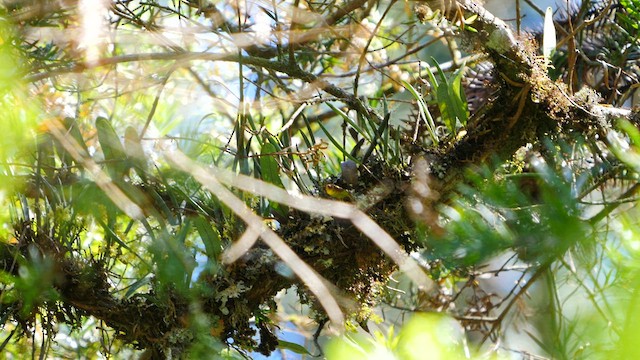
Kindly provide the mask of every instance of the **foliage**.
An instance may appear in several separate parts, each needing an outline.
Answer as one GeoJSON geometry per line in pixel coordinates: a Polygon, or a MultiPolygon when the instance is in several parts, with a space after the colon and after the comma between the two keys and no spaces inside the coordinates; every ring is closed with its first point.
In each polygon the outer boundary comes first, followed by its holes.
{"type": "Polygon", "coordinates": [[[640,158],[639,112],[626,106],[638,98],[638,2],[584,2],[557,20],[557,50],[541,54],[533,36],[521,36],[473,2],[429,2],[413,5],[392,1],[303,2],[123,1],[44,2],[23,0],[2,3],[0,35],[0,121],[6,134],[0,139],[1,178],[0,283],[1,350],[13,356],[103,357],[182,358],[239,358],[285,350],[304,356],[325,351],[327,358],[437,358],[506,357],[512,352],[540,354],[554,358],[634,357],[639,285],[637,199],[640,158]],[[317,348],[289,340],[278,329],[290,325],[318,324],[307,337],[318,346],[324,328],[346,333],[317,348]],[[297,293],[295,304],[283,300],[283,291],[297,293]],[[512,335],[521,331],[529,342],[515,342],[512,335]]]}
{"type": "Polygon", "coordinates": [[[386,334],[375,332],[372,338],[362,337],[335,339],[327,346],[327,359],[422,359],[426,357],[432,359],[465,359],[469,351],[465,346],[462,330],[454,320],[440,315],[432,314],[417,314],[406,323],[401,331],[396,335],[392,326],[386,334]],[[438,329],[437,334],[433,329],[438,329]]]}
{"type": "Polygon", "coordinates": [[[620,17],[626,26],[636,30],[638,30],[640,25],[637,24],[640,20],[640,2],[631,0],[621,0],[620,3],[626,9],[626,14],[624,14],[620,17]]]}

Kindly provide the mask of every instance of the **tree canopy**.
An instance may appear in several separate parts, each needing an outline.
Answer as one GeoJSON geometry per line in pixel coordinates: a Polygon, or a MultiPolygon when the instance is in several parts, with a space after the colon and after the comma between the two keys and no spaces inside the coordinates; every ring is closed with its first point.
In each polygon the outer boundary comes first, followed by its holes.
{"type": "Polygon", "coordinates": [[[0,139],[0,222],[0,310],[3,338],[0,349],[12,355],[167,358],[250,357],[282,350],[308,356],[316,352],[331,358],[384,356],[461,358],[537,354],[550,358],[634,357],[640,285],[637,208],[640,166],[640,2],[634,0],[560,1],[546,12],[530,0],[505,1],[517,11],[514,19],[499,19],[480,1],[326,1],[98,0],[58,1],[10,0],[0,4],[0,86],[4,135],[0,139]],[[308,318],[315,324],[306,337],[316,345],[306,347],[283,336],[277,329],[308,318]],[[306,309],[286,312],[285,291],[306,309]],[[410,321],[392,320],[392,314],[415,314],[410,321]],[[335,337],[326,345],[318,345],[323,332],[335,337]]]}

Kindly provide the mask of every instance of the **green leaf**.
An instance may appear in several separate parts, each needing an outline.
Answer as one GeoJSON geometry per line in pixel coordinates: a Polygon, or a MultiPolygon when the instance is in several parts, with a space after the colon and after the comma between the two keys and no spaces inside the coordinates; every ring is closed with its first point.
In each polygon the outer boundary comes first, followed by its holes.
{"type": "Polygon", "coordinates": [[[104,155],[106,169],[113,181],[114,180],[119,180],[124,176],[128,169],[126,158],[127,158],[125,150],[109,120],[103,117],[98,117],[96,121],[96,126],[98,135],[98,139],[104,155]]]}
{"type": "Polygon", "coordinates": [[[38,165],[41,171],[43,171],[49,179],[53,179],[55,172],[56,166],[54,152],[54,143],[53,139],[51,135],[47,133],[40,135],[38,139],[38,165]]]}
{"type": "Polygon", "coordinates": [[[301,354],[310,355],[310,352],[303,346],[296,343],[286,341],[282,340],[278,340],[278,348],[288,350],[298,354],[301,354]]]}
{"type": "MultiPolygon", "coordinates": [[[[167,204],[167,203],[154,188],[151,187],[145,191],[150,198],[153,204],[163,216],[170,224],[174,226],[179,224],[179,219],[176,217],[167,204]]],[[[172,201],[174,207],[177,207],[176,202],[172,201]]],[[[167,194],[171,196],[171,191],[168,191],[167,194]]],[[[166,189],[170,189],[168,185],[166,189]]],[[[157,220],[162,221],[162,218],[157,220]]],[[[172,198],[171,200],[176,200],[172,198]]],[[[166,181],[164,184],[166,185],[166,181]]]]}
{"type": "Polygon", "coordinates": [[[440,86],[435,76],[429,67],[427,67],[426,70],[429,78],[429,82],[431,86],[433,91],[436,92],[439,86],[440,86]]]}
{"type": "MultiPolygon", "coordinates": [[[[80,131],[76,120],[72,118],[68,117],[64,119],[63,124],[65,130],[65,134],[68,139],[72,139],[72,144],[78,152],[82,157],[89,157],[89,152],[84,139],[80,131]]],[[[75,161],[67,151],[56,141],[57,149],[60,157],[63,164],[69,166],[75,161]]]]}
{"type": "Polygon", "coordinates": [[[191,281],[191,275],[197,264],[190,250],[185,244],[185,240],[189,230],[189,226],[186,222],[184,226],[178,230],[175,235],[164,232],[151,244],[149,249],[153,255],[153,260],[156,270],[156,277],[160,286],[164,288],[173,288],[185,294],[189,289],[191,281]]]}
{"type": "Polygon", "coordinates": [[[451,133],[455,133],[455,126],[456,122],[455,117],[452,113],[454,111],[454,107],[451,103],[451,99],[449,97],[449,90],[448,85],[438,87],[436,94],[436,100],[441,113],[442,120],[447,128],[451,133]]]}
{"type": "Polygon", "coordinates": [[[368,141],[371,142],[372,135],[368,132],[366,127],[364,128],[361,127],[352,120],[346,113],[332,105],[332,104],[327,102],[326,104],[337,114],[351,126],[361,135],[368,141]]]}
{"type": "Polygon", "coordinates": [[[454,74],[453,80],[451,86],[451,90],[450,95],[454,102],[454,108],[456,115],[456,117],[460,122],[462,126],[466,126],[468,119],[468,105],[464,91],[464,87],[462,85],[462,81],[464,73],[464,65],[457,70],[454,74]]]}
{"type": "Polygon", "coordinates": [[[127,299],[133,295],[140,288],[145,285],[149,284],[151,281],[151,277],[146,276],[136,281],[128,287],[127,291],[124,296],[125,299],[127,299]]]}
{"type": "MultiPolygon", "coordinates": [[[[275,146],[269,142],[265,142],[261,149],[260,164],[261,175],[263,180],[284,189],[284,184],[283,184],[279,174],[279,165],[274,156],[278,156],[275,146]]],[[[270,205],[273,210],[280,215],[286,216],[288,212],[288,207],[282,205],[271,201],[270,205]]]]}
{"type": "Polygon", "coordinates": [[[207,256],[209,256],[209,259],[215,261],[218,257],[222,251],[222,248],[220,239],[220,235],[217,229],[211,225],[211,224],[205,217],[201,215],[192,220],[203,242],[207,256]]]}
{"type": "Polygon", "coordinates": [[[633,145],[639,146],[640,144],[640,130],[630,122],[627,120],[619,120],[618,122],[618,126],[628,135],[633,145]]]}
{"type": "Polygon", "coordinates": [[[634,29],[640,29],[640,1],[636,0],[621,0],[620,3],[625,9],[627,12],[628,16],[623,13],[619,13],[618,16],[621,17],[626,24],[627,25],[634,29]]]}
{"type": "Polygon", "coordinates": [[[146,158],[147,158],[142,145],[140,137],[136,129],[129,125],[125,130],[125,135],[124,148],[129,161],[134,167],[139,176],[144,180],[147,166],[146,158]]]}
{"type": "Polygon", "coordinates": [[[331,134],[324,126],[321,122],[317,122],[317,123],[325,134],[331,143],[339,149],[341,153],[345,155],[348,158],[356,162],[357,163],[362,162],[348,152],[344,148],[331,134]]]}
{"type": "Polygon", "coordinates": [[[279,166],[275,158],[277,154],[275,147],[273,144],[267,142],[262,146],[260,159],[260,163],[262,179],[281,188],[285,188],[281,180],[279,173],[279,166]]]}
{"type": "Polygon", "coordinates": [[[139,253],[133,250],[127,245],[125,241],[121,239],[119,235],[106,223],[98,218],[97,223],[102,227],[109,239],[114,241],[122,248],[126,250],[131,253],[139,259],[140,259],[142,263],[148,265],[145,259],[143,259],[139,253]]]}
{"type": "MultiPolygon", "coordinates": [[[[444,124],[452,134],[456,134],[456,125],[458,121],[464,126],[468,120],[467,105],[462,85],[461,83],[464,67],[462,67],[456,71],[451,79],[447,79],[446,75],[434,58],[435,65],[438,71],[438,75],[442,81],[435,91],[436,101],[439,107],[444,124]]],[[[434,76],[429,76],[433,80],[434,76]]]]}
{"type": "MultiPolygon", "coordinates": [[[[403,85],[412,95],[416,100],[418,104],[419,111],[421,118],[425,120],[428,130],[434,143],[438,144],[439,140],[435,132],[435,123],[432,116],[429,111],[427,106],[423,98],[409,82],[402,80],[403,85]]],[[[435,83],[437,83],[433,74],[429,71],[430,76],[435,83]]]]}
{"type": "Polygon", "coordinates": [[[72,136],[78,143],[78,144],[84,151],[88,153],[88,149],[79,128],[78,120],[70,117],[66,117],[63,122],[68,135],[72,136]]]}

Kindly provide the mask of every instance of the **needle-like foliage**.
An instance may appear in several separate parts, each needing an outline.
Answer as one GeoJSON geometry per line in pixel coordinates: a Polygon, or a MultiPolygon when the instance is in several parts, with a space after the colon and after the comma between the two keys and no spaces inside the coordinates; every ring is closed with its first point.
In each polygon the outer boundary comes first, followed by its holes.
{"type": "Polygon", "coordinates": [[[144,358],[248,358],[281,350],[304,356],[323,354],[330,358],[459,358],[537,354],[549,358],[637,357],[635,346],[638,289],[637,196],[640,167],[638,1],[562,2],[546,17],[544,35],[521,27],[521,20],[535,17],[542,24],[544,12],[531,1],[507,1],[516,11],[514,23],[502,21],[480,2],[468,0],[409,3],[394,1],[157,1],[48,1],[14,0],[0,4],[0,127],[4,132],[0,140],[0,350],[10,356],[144,358]]]}

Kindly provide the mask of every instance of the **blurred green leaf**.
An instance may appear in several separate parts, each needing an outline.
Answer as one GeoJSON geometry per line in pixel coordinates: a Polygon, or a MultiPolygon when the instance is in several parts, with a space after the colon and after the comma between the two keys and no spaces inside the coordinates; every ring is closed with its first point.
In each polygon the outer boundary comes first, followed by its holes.
{"type": "Polygon", "coordinates": [[[291,351],[297,354],[310,355],[311,355],[309,351],[303,346],[296,343],[286,341],[282,340],[278,340],[278,348],[291,351]]]}
{"type": "Polygon", "coordinates": [[[99,116],[96,120],[96,125],[99,142],[104,155],[105,167],[112,180],[117,181],[121,180],[128,170],[126,152],[116,132],[108,119],[99,116]]]}
{"type": "Polygon", "coordinates": [[[125,130],[124,147],[127,156],[127,160],[134,168],[139,177],[144,181],[146,179],[147,165],[147,157],[143,148],[140,137],[136,129],[129,125],[125,130]]]}
{"type": "Polygon", "coordinates": [[[497,178],[489,167],[467,173],[468,185],[461,186],[458,197],[439,210],[446,221],[442,235],[425,238],[425,245],[428,250],[425,254],[430,260],[439,259],[445,264],[454,268],[478,265],[495,255],[511,248],[515,249],[522,260],[543,262],[562,256],[569,248],[589,241],[588,226],[582,219],[583,212],[572,181],[577,181],[580,177],[565,179],[560,170],[556,170],[546,163],[540,162],[533,173],[513,175],[497,178]]]}
{"type": "Polygon", "coordinates": [[[9,164],[22,161],[21,157],[25,155],[24,150],[34,146],[35,134],[46,132],[46,126],[36,129],[37,122],[40,118],[39,102],[34,100],[29,92],[27,87],[23,80],[24,69],[22,65],[24,61],[20,55],[20,40],[9,25],[11,23],[3,18],[0,22],[0,106],[2,110],[0,117],[0,127],[2,131],[0,138],[0,190],[11,192],[14,188],[22,185],[15,176],[16,172],[21,173],[23,169],[18,169],[9,164]]]}
{"type": "Polygon", "coordinates": [[[15,287],[23,303],[21,311],[25,315],[31,312],[34,307],[38,306],[43,302],[57,299],[59,295],[53,286],[57,276],[61,275],[54,267],[54,262],[49,258],[42,255],[35,245],[31,245],[28,250],[29,254],[27,258],[17,258],[20,262],[20,266],[18,270],[18,277],[15,283],[15,287]]]}
{"type": "MultiPolygon", "coordinates": [[[[280,167],[279,163],[275,160],[278,154],[274,145],[267,141],[262,147],[260,157],[260,167],[262,179],[283,189],[284,185],[280,177],[279,171],[280,167]]],[[[289,211],[288,207],[274,202],[270,203],[271,208],[281,216],[286,217],[289,211]]]]}
{"type": "MultiPolygon", "coordinates": [[[[89,151],[79,128],[78,120],[68,117],[66,117],[62,122],[62,124],[65,137],[75,149],[79,155],[85,158],[89,157],[89,151]]],[[[63,165],[68,167],[73,165],[77,161],[64,148],[60,143],[60,139],[56,139],[56,147],[60,158],[63,165]]]]}
{"type": "Polygon", "coordinates": [[[624,8],[627,12],[627,14],[619,14],[619,15],[626,25],[636,30],[640,29],[640,1],[636,0],[620,0],[620,3],[624,8]]]}
{"type": "Polygon", "coordinates": [[[440,314],[435,314],[424,313],[414,315],[402,328],[399,334],[398,349],[397,353],[399,358],[408,360],[431,359],[444,359],[451,360],[467,358],[464,347],[464,343],[465,337],[463,328],[453,319],[440,314]]]}
{"type": "Polygon", "coordinates": [[[184,295],[188,294],[191,281],[191,275],[196,266],[196,262],[189,248],[185,245],[185,241],[189,228],[188,224],[180,229],[177,234],[173,235],[166,233],[159,235],[154,243],[150,245],[150,249],[153,254],[157,278],[163,289],[175,289],[184,295]]]}
{"type": "Polygon", "coordinates": [[[326,355],[328,360],[357,359],[400,359],[404,360],[437,359],[453,360],[458,359],[467,359],[468,350],[465,349],[465,337],[463,327],[453,319],[441,314],[422,313],[414,315],[402,328],[398,335],[394,335],[392,330],[385,335],[376,331],[374,338],[356,335],[347,335],[333,340],[326,346],[326,355]]]}
{"type": "Polygon", "coordinates": [[[137,280],[132,284],[129,286],[124,296],[125,299],[129,298],[136,293],[136,291],[142,287],[151,283],[151,279],[148,277],[144,277],[142,278],[137,280]]]}

